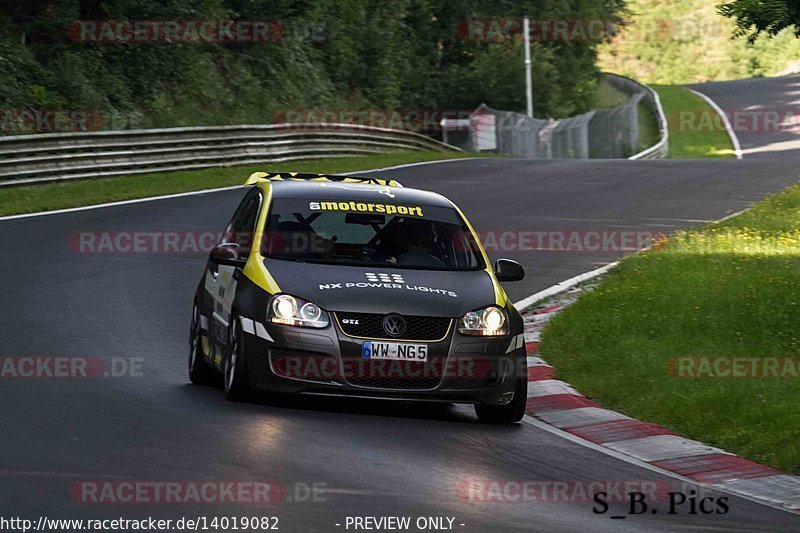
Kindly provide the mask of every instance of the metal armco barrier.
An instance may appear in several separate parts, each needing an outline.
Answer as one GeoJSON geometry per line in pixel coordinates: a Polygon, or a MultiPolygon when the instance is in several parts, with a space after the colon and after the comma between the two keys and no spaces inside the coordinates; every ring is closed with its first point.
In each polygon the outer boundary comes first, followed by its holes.
{"type": "Polygon", "coordinates": [[[609,84],[628,96],[628,102],[612,108],[592,110],[581,115],[553,120],[538,119],[516,112],[497,110],[482,103],[467,120],[442,123],[445,139],[452,137],[455,143],[471,151],[496,153],[513,156],[541,159],[658,159],[668,155],[668,136],[667,121],[657,93],[650,88],[629,78],[611,74],[604,74],[604,78],[609,84]],[[656,119],[659,131],[659,142],[644,150],[640,144],[639,110],[646,108],[656,119]]]}
{"type": "Polygon", "coordinates": [[[431,151],[452,152],[460,149],[414,132],[350,124],[326,124],[295,126],[288,124],[275,124],[156,129],[22,135],[0,138],[0,186],[157,172],[288,161],[288,160],[376,154],[397,151],[431,151]]]}
{"type": "Polygon", "coordinates": [[[669,145],[668,147],[669,136],[667,119],[662,106],[659,96],[653,89],[630,78],[614,74],[606,73],[604,77],[608,83],[622,91],[631,94],[644,91],[643,102],[650,108],[657,119],[659,128],[660,138],[659,142],[652,146],[630,157],[631,160],[648,159],[662,159],[668,157],[669,145]]]}

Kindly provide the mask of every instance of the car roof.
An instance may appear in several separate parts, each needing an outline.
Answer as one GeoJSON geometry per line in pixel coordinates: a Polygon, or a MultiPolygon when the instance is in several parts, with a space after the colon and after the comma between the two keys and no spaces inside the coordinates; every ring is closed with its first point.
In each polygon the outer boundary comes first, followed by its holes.
{"type": "Polygon", "coordinates": [[[435,192],[403,187],[397,181],[357,176],[274,173],[250,178],[247,183],[271,188],[273,199],[286,198],[298,198],[314,200],[373,201],[383,198],[386,203],[412,204],[453,208],[453,204],[445,197],[435,192]]]}

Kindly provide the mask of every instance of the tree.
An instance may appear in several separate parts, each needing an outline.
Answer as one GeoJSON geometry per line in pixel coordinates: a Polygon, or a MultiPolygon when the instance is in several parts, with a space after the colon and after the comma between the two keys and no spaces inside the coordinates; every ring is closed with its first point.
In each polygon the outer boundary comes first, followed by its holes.
{"type": "MultiPolygon", "coordinates": [[[[0,0],[0,109],[90,109],[109,116],[136,117],[137,127],[254,123],[269,123],[289,110],[322,109],[349,111],[354,109],[469,110],[484,102],[496,108],[522,111],[525,107],[523,52],[518,32],[463,35],[464,23],[502,27],[527,15],[545,22],[609,21],[617,25],[624,0],[201,0],[0,0]],[[274,21],[283,30],[276,39],[261,43],[235,42],[118,42],[83,37],[74,29],[78,19],[99,24],[132,20],[157,21],[274,21]]],[[[534,104],[538,117],[563,117],[580,113],[592,107],[598,75],[595,61],[598,38],[541,39],[533,42],[534,104]]]]}
{"type": "Polygon", "coordinates": [[[800,37],[800,4],[795,0],[735,0],[719,6],[719,12],[726,17],[735,18],[738,28],[736,32],[736,36],[747,36],[752,43],[762,32],[772,36],[779,34],[782,30],[792,27],[796,36],[800,37]]]}

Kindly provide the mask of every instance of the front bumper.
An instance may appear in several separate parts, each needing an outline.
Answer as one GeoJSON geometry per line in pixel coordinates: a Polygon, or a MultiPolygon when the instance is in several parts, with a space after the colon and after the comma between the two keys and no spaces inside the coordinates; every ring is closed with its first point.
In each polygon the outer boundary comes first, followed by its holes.
{"type": "Polygon", "coordinates": [[[315,330],[270,324],[266,325],[271,341],[252,335],[247,339],[248,371],[252,388],[268,393],[326,395],[403,400],[502,405],[511,402],[517,379],[527,375],[525,350],[521,332],[504,337],[484,338],[461,335],[452,327],[444,339],[435,342],[390,340],[394,342],[424,343],[428,345],[428,363],[365,359],[361,356],[364,339],[347,336],[334,321],[328,328],[315,330]]]}

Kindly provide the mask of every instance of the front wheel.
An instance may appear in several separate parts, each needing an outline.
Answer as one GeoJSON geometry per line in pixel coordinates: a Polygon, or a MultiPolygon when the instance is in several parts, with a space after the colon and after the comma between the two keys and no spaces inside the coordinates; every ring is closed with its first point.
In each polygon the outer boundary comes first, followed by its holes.
{"type": "Polygon", "coordinates": [[[242,340],[242,333],[239,318],[232,315],[229,330],[229,335],[227,351],[224,367],[224,394],[227,399],[233,401],[246,401],[251,397],[251,393],[246,366],[246,356],[244,352],[244,344],[242,340]]]}
{"type": "Polygon", "coordinates": [[[476,414],[480,422],[492,424],[506,424],[519,422],[525,415],[527,399],[527,378],[518,378],[515,388],[514,396],[511,402],[506,405],[493,405],[477,404],[474,406],[476,414]]]}
{"type": "Polygon", "coordinates": [[[213,380],[213,371],[207,364],[204,359],[202,344],[200,318],[200,312],[196,302],[193,307],[192,319],[190,333],[190,350],[188,362],[188,372],[191,383],[199,385],[205,385],[210,384],[213,380]]]}

